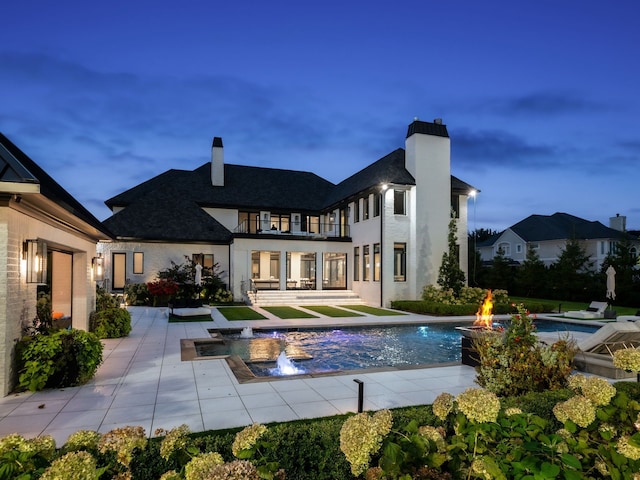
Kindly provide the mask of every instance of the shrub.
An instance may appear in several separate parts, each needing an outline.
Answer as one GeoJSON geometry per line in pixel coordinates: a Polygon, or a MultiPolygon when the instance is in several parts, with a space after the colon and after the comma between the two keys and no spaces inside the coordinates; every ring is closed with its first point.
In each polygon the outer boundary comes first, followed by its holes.
{"type": "Polygon", "coordinates": [[[149,305],[151,301],[151,297],[146,283],[141,283],[137,284],[128,284],[125,288],[124,293],[124,297],[127,304],[136,306],[141,305],[149,305]]]}
{"type": "Polygon", "coordinates": [[[117,298],[109,293],[107,290],[101,287],[96,287],[96,311],[99,311],[111,308],[116,308],[119,306],[117,298]]]}
{"type": "Polygon", "coordinates": [[[574,341],[560,340],[551,345],[541,345],[534,334],[535,327],[529,314],[521,304],[518,308],[518,313],[513,315],[505,331],[486,331],[474,339],[473,346],[479,358],[479,364],[476,368],[478,384],[501,396],[517,395],[533,391],[553,390],[565,387],[569,376],[573,368],[573,359],[578,350],[574,341]]]}
{"type": "Polygon", "coordinates": [[[91,322],[96,336],[101,339],[108,338],[120,338],[125,337],[131,332],[131,315],[126,309],[120,308],[111,308],[99,311],[93,313],[91,322]]]}
{"type": "Polygon", "coordinates": [[[49,334],[42,334],[31,337],[25,337],[16,348],[19,374],[19,386],[33,391],[41,390],[45,388],[59,388],[83,384],[93,377],[102,360],[102,352],[103,346],[95,334],[73,329],[56,331],[49,334]]]}

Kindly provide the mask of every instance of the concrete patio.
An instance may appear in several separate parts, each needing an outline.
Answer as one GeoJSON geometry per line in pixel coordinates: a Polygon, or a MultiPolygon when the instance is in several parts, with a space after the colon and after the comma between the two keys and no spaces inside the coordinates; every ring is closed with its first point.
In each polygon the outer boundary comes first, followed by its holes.
{"type": "MultiPolygon", "coordinates": [[[[473,368],[462,365],[444,367],[386,371],[246,383],[240,384],[224,359],[181,361],[180,339],[209,337],[208,329],[267,325],[271,327],[310,325],[309,320],[282,320],[275,318],[254,322],[235,321],[232,325],[214,308],[212,321],[168,323],[167,308],[129,307],[132,317],[132,333],[124,339],[104,340],[103,363],[92,381],[83,386],[32,393],[28,392],[10,395],[0,399],[0,437],[16,432],[28,438],[49,433],[61,447],[71,433],[83,429],[103,432],[128,425],[141,425],[150,437],[157,428],[169,429],[184,423],[194,431],[202,431],[245,426],[255,422],[266,423],[319,417],[357,411],[358,401],[358,386],[354,379],[364,381],[364,410],[373,410],[430,403],[443,391],[456,394],[474,385],[475,373],[473,368]]],[[[399,323],[403,321],[432,321],[436,318],[420,315],[410,315],[403,317],[375,317],[367,315],[357,318],[315,318],[315,324],[399,323]]]]}

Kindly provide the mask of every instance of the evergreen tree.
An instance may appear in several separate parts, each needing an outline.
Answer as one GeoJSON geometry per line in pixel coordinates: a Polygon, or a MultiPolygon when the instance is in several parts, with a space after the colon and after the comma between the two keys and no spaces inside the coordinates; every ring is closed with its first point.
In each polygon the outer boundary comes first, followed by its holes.
{"type": "Polygon", "coordinates": [[[615,248],[609,254],[603,263],[601,270],[601,278],[606,286],[606,270],[610,264],[613,266],[616,272],[615,280],[616,282],[616,303],[620,305],[635,305],[640,304],[640,283],[639,272],[636,268],[637,260],[633,246],[626,236],[616,243],[615,248]]]}
{"type": "Polygon", "coordinates": [[[525,260],[521,266],[517,271],[516,276],[516,281],[518,294],[522,296],[537,298],[544,298],[546,293],[547,273],[547,268],[544,263],[540,259],[536,250],[529,246],[525,260]]]}
{"type": "Polygon", "coordinates": [[[510,291],[513,284],[513,272],[510,259],[506,257],[503,249],[499,248],[498,252],[493,258],[491,267],[489,269],[487,281],[488,283],[487,288],[496,289],[501,289],[510,291]]]}
{"type": "Polygon", "coordinates": [[[457,298],[462,288],[465,284],[465,275],[459,265],[459,248],[457,244],[457,226],[455,217],[452,214],[448,227],[448,252],[444,253],[438,276],[437,284],[444,289],[452,289],[457,298]]]}
{"type": "Polygon", "coordinates": [[[599,293],[593,269],[594,263],[586,253],[579,241],[575,239],[570,239],[560,253],[556,262],[550,266],[551,280],[555,298],[564,298],[569,300],[586,301],[597,299],[604,299],[605,293],[604,289],[599,293]]]}

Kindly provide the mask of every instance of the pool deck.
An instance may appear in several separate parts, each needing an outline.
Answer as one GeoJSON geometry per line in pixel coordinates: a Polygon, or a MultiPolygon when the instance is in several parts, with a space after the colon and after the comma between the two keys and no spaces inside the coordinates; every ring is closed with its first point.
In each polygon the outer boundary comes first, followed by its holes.
{"type": "MultiPolygon", "coordinates": [[[[228,322],[214,307],[211,321],[169,323],[167,308],[128,307],[132,317],[132,331],[127,338],[103,340],[103,363],[92,380],[83,386],[37,392],[25,392],[0,398],[0,437],[16,432],[28,438],[49,433],[54,437],[58,446],[62,446],[70,434],[83,429],[104,432],[128,425],[142,426],[148,436],[153,436],[157,428],[169,429],[186,423],[193,432],[245,426],[255,422],[264,423],[329,416],[358,411],[358,380],[364,382],[364,410],[374,410],[432,403],[436,396],[445,391],[455,395],[474,385],[475,370],[465,365],[380,371],[239,383],[225,359],[181,361],[181,339],[208,338],[210,329],[285,328],[345,325],[443,322],[442,318],[421,315],[332,318],[321,316],[317,319],[282,320],[261,309],[267,320],[228,322]]],[[[469,323],[470,317],[447,318],[449,322],[469,323]]]]}

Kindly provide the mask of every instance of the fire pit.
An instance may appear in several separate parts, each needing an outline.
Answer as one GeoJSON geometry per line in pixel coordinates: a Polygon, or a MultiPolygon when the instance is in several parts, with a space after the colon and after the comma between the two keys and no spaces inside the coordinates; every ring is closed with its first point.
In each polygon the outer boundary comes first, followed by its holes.
{"type": "Polygon", "coordinates": [[[485,299],[476,314],[476,319],[472,326],[459,326],[455,328],[461,332],[461,344],[462,364],[475,367],[480,364],[474,345],[474,340],[490,332],[493,332],[493,317],[492,310],[493,306],[491,289],[489,290],[485,299]]]}

